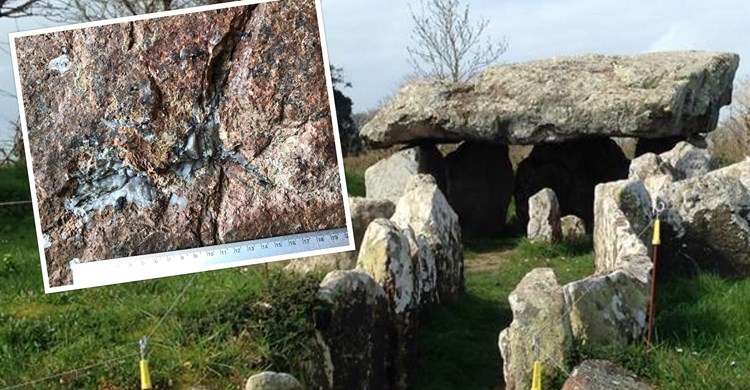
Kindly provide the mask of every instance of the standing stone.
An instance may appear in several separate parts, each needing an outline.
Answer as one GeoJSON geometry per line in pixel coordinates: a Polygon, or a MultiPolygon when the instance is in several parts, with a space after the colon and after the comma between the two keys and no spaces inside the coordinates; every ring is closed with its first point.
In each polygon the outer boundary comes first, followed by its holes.
{"type": "Polygon", "coordinates": [[[464,142],[454,151],[445,157],[446,177],[446,196],[451,206],[459,217],[462,230],[462,237],[466,238],[487,237],[496,237],[503,233],[507,216],[507,209],[513,195],[514,185],[513,169],[509,158],[507,145],[495,145],[486,143],[464,142]]]}
{"type": "Polygon", "coordinates": [[[662,256],[666,269],[678,272],[691,272],[699,269],[712,271],[730,277],[743,277],[750,276],[750,192],[739,177],[750,178],[750,162],[734,164],[745,167],[743,175],[741,168],[732,166],[671,184],[662,190],[662,198],[668,207],[662,215],[663,222],[662,256]]]}
{"type": "Polygon", "coordinates": [[[676,179],[680,180],[697,176],[710,172],[718,167],[717,162],[706,148],[699,148],[687,142],[679,142],[675,147],[659,156],[661,160],[669,164],[674,170],[676,179]]]}
{"type": "Polygon", "coordinates": [[[360,270],[348,271],[332,271],[322,280],[317,296],[324,307],[315,314],[315,342],[319,357],[310,364],[308,376],[314,378],[314,384],[308,387],[318,389],[393,389],[391,374],[392,352],[390,338],[391,321],[389,311],[389,305],[383,288],[366,273],[360,270]]]}
{"type": "Polygon", "coordinates": [[[304,390],[304,388],[298,380],[290,374],[265,371],[250,377],[246,383],[245,390],[304,390]]]}
{"type": "Polygon", "coordinates": [[[611,362],[603,360],[586,360],[572,370],[570,376],[563,385],[562,390],[610,390],[614,389],[621,390],[652,390],[653,386],[647,382],[637,377],[634,373],[611,362]]]}
{"type": "Polygon", "coordinates": [[[385,219],[375,219],[369,226],[364,237],[357,264],[357,268],[371,275],[376,282],[382,286],[389,301],[392,314],[396,349],[394,359],[395,381],[398,388],[409,388],[414,365],[411,363],[417,359],[416,341],[417,331],[419,327],[420,292],[416,274],[418,272],[417,263],[413,263],[410,254],[410,243],[406,237],[392,221],[385,219]]]}
{"type": "Polygon", "coordinates": [[[562,288],[568,310],[573,337],[580,345],[597,346],[623,345],[640,339],[645,332],[650,292],[650,281],[651,261],[645,256],[632,260],[622,268],[606,274],[594,275],[569,283],[562,288]]]}
{"type": "Polygon", "coordinates": [[[404,194],[396,205],[396,210],[391,219],[401,228],[411,227],[418,242],[422,242],[431,252],[435,262],[438,297],[441,303],[453,303],[457,301],[459,296],[464,291],[464,278],[463,247],[461,239],[461,232],[458,217],[452,209],[432,177],[428,175],[414,175],[407,183],[404,194]]]}
{"type": "Polygon", "coordinates": [[[415,174],[429,174],[434,177],[440,188],[445,188],[445,176],[442,155],[433,144],[427,144],[402,150],[368,168],[365,173],[366,198],[389,200],[395,204],[399,200],[410,177],[415,174]]]}
{"type": "Polygon", "coordinates": [[[560,216],[560,211],[555,192],[548,188],[544,188],[529,199],[529,221],[527,227],[527,236],[530,241],[535,242],[545,242],[550,243],[560,241],[562,234],[560,216]]]}
{"type": "Polygon", "coordinates": [[[651,216],[651,199],[648,192],[642,182],[635,180],[622,180],[620,181],[600,184],[596,188],[595,205],[595,218],[593,238],[596,266],[596,273],[606,273],[619,268],[631,260],[650,256],[649,248],[645,243],[649,239],[651,216]]]}
{"type": "Polygon", "coordinates": [[[515,199],[517,217],[525,226],[528,222],[528,199],[543,188],[550,188],[557,194],[562,215],[574,214],[582,218],[589,229],[593,226],[593,211],[594,189],[596,184],[627,178],[629,162],[615,142],[608,138],[593,138],[555,144],[537,144],[528,158],[522,161],[517,169],[515,199]]]}
{"type": "Polygon", "coordinates": [[[565,309],[564,297],[553,270],[549,268],[537,268],[528,273],[509,296],[509,300],[513,316],[510,326],[501,332],[499,338],[499,346],[503,361],[503,371],[507,390],[525,390],[530,388],[532,367],[535,360],[541,360],[544,372],[553,372],[566,365],[572,349],[572,339],[570,325],[565,309]]]}
{"type": "Polygon", "coordinates": [[[368,225],[371,221],[377,218],[390,218],[395,210],[395,205],[391,202],[387,200],[381,200],[358,197],[349,197],[349,205],[351,214],[352,226],[354,237],[355,250],[330,254],[315,256],[292,260],[285,268],[286,270],[304,273],[313,271],[324,272],[329,272],[333,270],[345,270],[354,268],[356,263],[363,236],[368,225]]]}
{"type": "Polygon", "coordinates": [[[584,221],[580,218],[574,215],[568,215],[561,218],[560,221],[562,237],[563,240],[569,242],[580,242],[586,240],[587,237],[585,225],[584,221]]]}

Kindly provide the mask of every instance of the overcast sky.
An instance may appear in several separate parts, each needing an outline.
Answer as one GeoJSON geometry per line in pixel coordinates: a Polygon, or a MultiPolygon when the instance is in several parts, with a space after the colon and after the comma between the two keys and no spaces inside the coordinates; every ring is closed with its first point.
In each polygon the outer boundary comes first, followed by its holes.
{"type": "MultiPolygon", "coordinates": [[[[470,0],[473,15],[486,17],[490,22],[488,33],[496,39],[508,38],[509,50],[502,58],[502,62],[514,62],[556,56],[594,53],[611,54],[629,54],[651,51],[689,49],[737,52],[743,58],[738,75],[740,80],[750,72],[750,41],[747,37],[747,19],[750,14],[750,1],[739,0],[559,0],[470,0]]],[[[404,78],[412,72],[407,60],[406,48],[410,41],[411,22],[408,4],[419,4],[412,0],[322,0],[329,56],[333,64],[344,69],[344,76],[353,86],[344,92],[354,100],[354,112],[367,110],[394,93],[404,78]]],[[[9,56],[0,52],[0,82],[4,90],[13,91],[13,80],[9,56]]],[[[12,120],[17,114],[16,100],[0,97],[0,121],[12,120]]],[[[7,46],[7,32],[15,30],[14,21],[3,19],[0,27],[1,41],[7,46]]],[[[49,22],[23,19],[18,21],[21,30],[46,26],[49,22]]],[[[0,139],[8,137],[8,133],[0,125],[0,139]]]]}

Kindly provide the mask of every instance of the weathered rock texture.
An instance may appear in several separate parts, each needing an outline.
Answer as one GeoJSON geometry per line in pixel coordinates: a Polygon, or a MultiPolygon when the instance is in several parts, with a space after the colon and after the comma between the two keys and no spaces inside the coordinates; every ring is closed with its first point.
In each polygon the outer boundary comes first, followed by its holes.
{"type": "MultiPolygon", "coordinates": [[[[463,246],[461,238],[461,230],[456,213],[452,209],[432,177],[428,175],[414,175],[406,185],[404,194],[396,205],[396,210],[391,219],[399,226],[403,228],[409,227],[413,231],[416,242],[427,249],[434,261],[436,274],[436,288],[439,301],[445,303],[452,303],[456,301],[464,289],[464,273],[463,246]]],[[[420,267],[429,267],[426,263],[420,267]]]]}
{"type": "Polygon", "coordinates": [[[350,212],[354,237],[355,250],[292,260],[284,269],[296,272],[305,273],[313,271],[324,272],[329,272],[335,270],[345,270],[354,268],[357,262],[357,258],[365,231],[370,222],[378,218],[390,218],[394,212],[395,208],[394,204],[387,200],[378,200],[366,198],[349,196],[349,202],[350,212]]]}
{"type": "Polygon", "coordinates": [[[43,233],[50,237],[51,246],[45,251],[52,286],[71,283],[67,262],[74,258],[88,261],[223,243],[345,226],[345,220],[315,6],[313,1],[284,1],[26,37],[15,40],[43,233]]]}
{"type": "Polygon", "coordinates": [[[611,362],[603,360],[586,360],[573,369],[569,377],[564,384],[562,390],[610,390],[614,389],[623,390],[650,390],[654,387],[647,382],[637,377],[634,373],[611,362]]]}
{"type": "Polygon", "coordinates": [[[503,233],[507,215],[507,209],[513,195],[514,187],[513,169],[508,154],[508,147],[504,145],[495,145],[484,143],[464,142],[445,157],[446,179],[446,196],[451,206],[459,217],[463,238],[490,237],[496,237],[503,233]]]}
{"type": "Polygon", "coordinates": [[[560,221],[562,237],[563,240],[569,242],[580,242],[586,240],[587,237],[585,224],[582,219],[574,215],[568,215],[561,218],[560,221]]]}
{"type": "Polygon", "coordinates": [[[563,294],[553,270],[548,268],[538,268],[528,273],[509,296],[513,319],[509,327],[502,331],[499,336],[499,347],[504,363],[503,370],[507,390],[523,390],[531,387],[531,370],[535,360],[542,360],[543,371],[554,372],[560,367],[564,367],[570,355],[573,342],[563,294]]]}
{"type": "Polygon", "coordinates": [[[402,150],[383,160],[369,167],[365,172],[365,184],[367,197],[373,199],[382,199],[397,203],[404,191],[407,181],[415,174],[430,174],[436,179],[440,188],[445,188],[445,176],[442,155],[434,145],[423,145],[402,150]]]}
{"type": "Polygon", "coordinates": [[[673,271],[694,271],[698,269],[714,271],[726,276],[750,276],[750,189],[741,181],[750,182],[750,159],[745,162],[688,179],[676,182],[661,189],[660,198],[666,205],[666,209],[662,216],[664,229],[662,241],[662,256],[665,266],[673,271]]]}
{"type": "Polygon", "coordinates": [[[298,380],[290,374],[265,371],[250,377],[246,383],[245,390],[304,390],[304,388],[298,380]]]}
{"type": "Polygon", "coordinates": [[[593,211],[594,189],[597,184],[627,178],[629,162],[615,142],[607,138],[596,138],[566,142],[559,144],[545,144],[535,145],[529,157],[520,163],[516,173],[516,189],[515,194],[516,214],[524,226],[528,221],[528,199],[543,188],[550,188],[557,194],[562,215],[573,214],[582,218],[589,229],[593,226],[593,211]]]}
{"type": "Polygon", "coordinates": [[[715,128],[720,108],[731,101],[732,83],[739,61],[739,55],[728,53],[693,52],[648,53],[634,56],[612,56],[592,55],[547,59],[488,68],[473,82],[452,86],[437,82],[423,81],[409,84],[362,129],[362,135],[371,144],[381,146],[421,141],[448,142],[464,140],[517,144],[533,144],[543,142],[558,142],[590,136],[622,136],[646,138],[658,138],[709,132],[715,128]]]}
{"type": "Polygon", "coordinates": [[[333,271],[327,275],[321,283],[317,298],[325,305],[316,315],[316,344],[319,351],[319,357],[310,363],[308,376],[313,383],[307,385],[311,388],[332,389],[393,389],[391,334],[392,329],[388,299],[382,287],[368,274],[360,270],[333,271]]]}
{"type": "Polygon", "coordinates": [[[530,241],[535,242],[545,242],[550,243],[560,241],[562,237],[561,222],[559,205],[554,191],[548,188],[544,188],[529,199],[529,221],[527,227],[527,236],[530,241]]]}

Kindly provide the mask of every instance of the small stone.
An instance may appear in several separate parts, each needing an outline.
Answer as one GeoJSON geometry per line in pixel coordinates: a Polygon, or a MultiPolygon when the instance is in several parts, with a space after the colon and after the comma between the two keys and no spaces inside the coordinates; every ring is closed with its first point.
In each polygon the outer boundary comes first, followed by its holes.
{"type": "Polygon", "coordinates": [[[567,215],[560,219],[561,228],[562,240],[569,242],[577,242],[584,241],[587,237],[584,221],[577,216],[573,215],[567,215]]]}
{"type": "Polygon", "coordinates": [[[290,374],[267,371],[251,376],[246,383],[245,390],[304,390],[304,388],[300,382],[290,374]]]}
{"type": "Polygon", "coordinates": [[[621,390],[650,390],[654,387],[647,382],[639,378],[632,372],[606,360],[586,360],[573,369],[570,376],[563,385],[562,390],[610,390],[614,389],[621,390]]]}
{"type": "Polygon", "coordinates": [[[550,243],[559,241],[562,237],[559,205],[555,193],[550,188],[546,188],[529,198],[529,221],[527,227],[527,236],[530,241],[535,242],[543,242],[550,243]]]}

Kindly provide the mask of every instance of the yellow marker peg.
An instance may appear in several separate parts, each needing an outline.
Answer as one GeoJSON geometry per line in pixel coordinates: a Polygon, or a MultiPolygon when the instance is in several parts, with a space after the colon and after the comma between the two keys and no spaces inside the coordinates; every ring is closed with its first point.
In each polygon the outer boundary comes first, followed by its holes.
{"type": "Polygon", "coordinates": [[[660,245],[661,241],[660,240],[660,221],[657,217],[654,222],[653,231],[652,245],[660,245]]]}
{"type": "Polygon", "coordinates": [[[539,361],[535,361],[533,365],[532,380],[532,386],[531,390],[542,390],[541,380],[542,376],[542,369],[541,362],[539,361]]]}
{"type": "Polygon", "coordinates": [[[140,361],[141,386],[141,390],[151,390],[152,388],[148,362],[149,361],[144,359],[140,361]]]}
{"type": "Polygon", "coordinates": [[[152,388],[150,373],[148,362],[146,358],[147,338],[144,336],[139,340],[140,352],[141,357],[139,367],[140,365],[141,390],[151,390],[152,388]]]}

